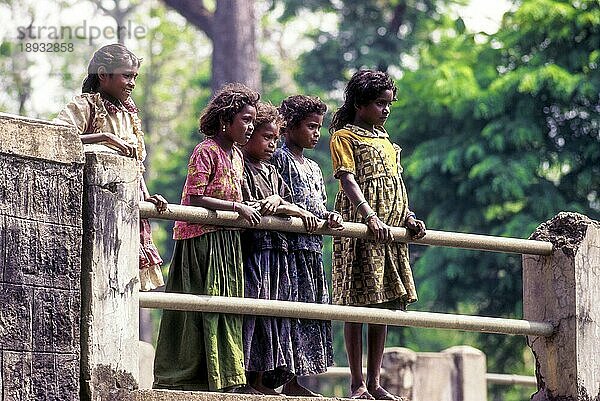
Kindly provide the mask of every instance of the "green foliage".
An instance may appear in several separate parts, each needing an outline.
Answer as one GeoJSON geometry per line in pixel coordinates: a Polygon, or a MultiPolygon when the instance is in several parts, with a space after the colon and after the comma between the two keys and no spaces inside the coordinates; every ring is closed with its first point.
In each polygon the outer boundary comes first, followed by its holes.
{"type": "MultiPolygon", "coordinates": [[[[429,0],[416,2],[371,0],[367,1],[312,1],[308,2],[285,1],[286,11],[283,18],[287,18],[298,13],[301,6],[314,11],[320,6],[337,14],[340,20],[337,32],[333,33],[318,30],[310,34],[316,44],[314,49],[300,57],[300,67],[297,77],[310,88],[315,87],[325,88],[330,90],[341,86],[349,71],[365,66],[385,71],[392,67],[404,67],[401,55],[410,55],[415,45],[429,39],[431,32],[449,23],[442,10],[446,4],[465,2],[460,0],[429,0]]],[[[461,20],[452,25],[464,30],[464,24],[460,26],[461,20]]]]}
{"type": "MultiPolygon", "coordinates": [[[[418,68],[406,72],[399,84],[399,100],[394,106],[388,128],[403,147],[405,174],[413,209],[427,221],[429,228],[526,238],[539,224],[563,210],[577,211],[597,219],[600,215],[596,190],[600,187],[599,102],[600,83],[597,65],[600,36],[600,5],[594,1],[572,2],[551,0],[527,0],[513,13],[506,14],[500,32],[478,44],[470,34],[443,34],[439,43],[425,43],[418,47],[418,68]]],[[[420,297],[418,309],[460,313],[466,306],[469,314],[521,318],[522,303],[521,260],[518,256],[439,248],[426,248],[414,266],[420,297]]],[[[524,357],[525,341],[519,337],[476,335],[474,345],[487,353],[489,370],[497,372],[531,373],[531,361],[524,357]]],[[[454,335],[429,338],[412,334],[412,328],[404,338],[415,349],[444,347],[457,339],[454,335]]],[[[472,341],[472,334],[462,339],[472,341]]]]}
{"type": "Polygon", "coordinates": [[[322,32],[316,32],[309,36],[317,43],[314,51],[302,54],[299,60],[300,67],[295,75],[295,79],[306,87],[308,92],[311,93],[319,88],[331,89],[336,81],[340,82],[344,80],[344,71],[346,64],[341,56],[343,50],[339,42],[335,41],[335,36],[331,34],[322,32]]]}

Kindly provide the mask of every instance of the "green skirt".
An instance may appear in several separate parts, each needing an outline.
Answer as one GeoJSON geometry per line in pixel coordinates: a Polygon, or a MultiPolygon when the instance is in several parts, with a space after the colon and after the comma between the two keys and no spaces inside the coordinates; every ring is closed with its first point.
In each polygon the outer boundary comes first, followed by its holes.
{"type": "MultiPolygon", "coordinates": [[[[154,388],[181,390],[203,390],[214,391],[246,383],[244,368],[244,360],[242,336],[243,317],[239,315],[164,310],[160,326],[154,365],[154,388]]],[[[165,291],[177,293],[242,297],[244,286],[240,236],[239,231],[221,230],[190,239],[176,241],[165,291]]]]}

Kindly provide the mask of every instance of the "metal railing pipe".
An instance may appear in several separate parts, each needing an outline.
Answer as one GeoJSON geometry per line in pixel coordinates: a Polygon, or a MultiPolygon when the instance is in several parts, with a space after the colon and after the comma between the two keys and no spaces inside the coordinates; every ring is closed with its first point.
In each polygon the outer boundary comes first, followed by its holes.
{"type": "MultiPolygon", "coordinates": [[[[486,381],[488,385],[494,384],[505,385],[516,385],[531,386],[535,387],[537,384],[535,376],[530,376],[511,374],[487,373],[485,375],[486,381]]],[[[350,367],[329,367],[326,372],[321,373],[316,376],[319,379],[347,378],[350,377],[350,367]]],[[[382,376],[386,376],[386,372],[383,367],[380,372],[382,376]]],[[[366,367],[363,367],[363,371],[366,372],[366,367]]]]}
{"type": "Polygon", "coordinates": [[[531,386],[535,387],[537,384],[536,378],[533,376],[529,376],[509,374],[486,373],[486,380],[488,384],[516,385],[531,386]]]}
{"type": "Polygon", "coordinates": [[[531,335],[548,337],[552,335],[554,328],[551,324],[543,322],[533,322],[524,320],[410,311],[412,312],[372,308],[295,302],[244,298],[197,295],[175,293],[139,292],[139,307],[191,311],[283,317],[328,320],[337,320],[347,322],[382,324],[398,326],[407,326],[517,335],[531,335]]]}
{"type": "MultiPolygon", "coordinates": [[[[424,238],[417,240],[412,240],[406,229],[401,227],[392,227],[392,232],[395,241],[427,245],[443,246],[488,251],[540,255],[551,255],[553,246],[550,242],[512,238],[429,230],[424,238]]],[[[221,211],[214,211],[199,207],[183,206],[169,203],[167,212],[159,213],[153,204],[148,202],[139,202],[140,216],[144,218],[185,221],[230,227],[246,228],[250,227],[246,220],[240,217],[237,212],[221,211]]],[[[253,228],[299,233],[306,233],[304,226],[300,218],[290,217],[285,218],[272,216],[263,216],[260,223],[253,228]]],[[[343,231],[330,230],[323,221],[315,233],[317,234],[358,238],[372,238],[366,225],[358,223],[345,222],[343,231]]]]}

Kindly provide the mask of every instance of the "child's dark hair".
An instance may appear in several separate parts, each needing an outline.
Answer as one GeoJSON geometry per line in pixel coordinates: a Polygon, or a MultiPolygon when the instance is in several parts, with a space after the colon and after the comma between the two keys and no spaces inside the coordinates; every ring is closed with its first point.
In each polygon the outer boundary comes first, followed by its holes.
{"type": "Polygon", "coordinates": [[[317,97],[313,97],[304,95],[293,95],[283,100],[279,108],[279,112],[282,116],[284,120],[284,129],[292,129],[298,127],[302,121],[309,115],[315,113],[323,116],[327,110],[327,105],[317,97]]]}
{"type": "Polygon", "coordinates": [[[93,55],[88,65],[87,71],[88,75],[85,79],[82,85],[82,93],[94,93],[98,92],[100,83],[98,72],[99,67],[105,67],[107,74],[112,74],[115,69],[125,66],[130,62],[134,67],[139,68],[142,60],[136,56],[123,45],[117,43],[104,46],[97,50],[93,55]]]}
{"type": "Polygon", "coordinates": [[[354,122],[357,106],[364,106],[375,100],[384,90],[391,90],[393,93],[393,99],[396,99],[397,88],[391,77],[385,72],[366,69],[360,70],[353,74],[346,87],[344,93],[344,103],[335,113],[332,119],[329,130],[332,133],[339,129],[343,128],[345,124],[354,122]]]}
{"type": "Polygon", "coordinates": [[[262,102],[258,102],[257,106],[257,110],[256,119],[254,125],[254,131],[255,131],[262,126],[273,122],[276,126],[281,127],[283,119],[279,112],[277,108],[270,103],[262,102]]]}
{"type": "Polygon", "coordinates": [[[240,83],[231,83],[225,85],[217,92],[203,111],[199,120],[199,126],[200,132],[209,137],[215,136],[221,128],[221,124],[226,122],[231,123],[235,115],[241,111],[247,104],[256,108],[260,97],[259,93],[240,83]]]}

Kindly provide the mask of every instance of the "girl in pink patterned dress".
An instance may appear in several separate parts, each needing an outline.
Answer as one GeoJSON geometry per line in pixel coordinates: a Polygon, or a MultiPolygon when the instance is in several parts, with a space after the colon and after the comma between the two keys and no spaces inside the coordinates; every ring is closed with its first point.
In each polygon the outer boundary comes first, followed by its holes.
{"type": "MultiPolygon", "coordinates": [[[[256,392],[246,384],[242,337],[243,316],[211,313],[171,311],[165,310],[161,321],[154,366],[154,387],[167,389],[248,392],[256,392]]],[[[242,203],[242,184],[244,164],[242,153],[234,144],[244,145],[252,134],[259,94],[240,84],[230,84],[221,89],[207,106],[200,118],[200,130],[206,137],[193,151],[188,166],[188,174],[183,190],[181,204],[217,210],[236,211],[252,225],[259,224],[261,215],[257,207],[252,207],[242,203]]],[[[167,292],[237,297],[243,297],[244,277],[240,236],[240,230],[189,222],[177,221],[174,228],[175,246],[166,287],[167,292]]]]}

